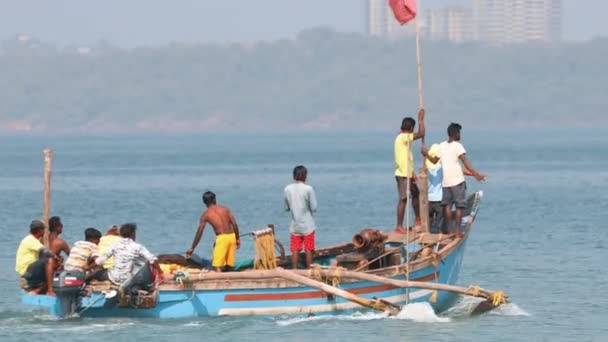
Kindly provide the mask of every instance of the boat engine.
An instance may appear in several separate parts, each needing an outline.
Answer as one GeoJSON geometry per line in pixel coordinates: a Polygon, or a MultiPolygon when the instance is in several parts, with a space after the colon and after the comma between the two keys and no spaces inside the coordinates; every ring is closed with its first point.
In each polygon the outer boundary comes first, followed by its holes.
{"type": "Polygon", "coordinates": [[[77,313],[80,307],[83,291],[85,284],[85,276],[82,272],[76,271],[69,271],[63,270],[54,273],[53,280],[53,290],[55,291],[60,308],[60,317],[66,317],[77,313]]]}

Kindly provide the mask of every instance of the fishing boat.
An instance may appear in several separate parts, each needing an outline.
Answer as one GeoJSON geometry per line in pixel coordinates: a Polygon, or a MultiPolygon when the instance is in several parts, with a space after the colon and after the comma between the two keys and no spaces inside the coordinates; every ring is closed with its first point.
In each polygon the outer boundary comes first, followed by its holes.
{"type": "Polygon", "coordinates": [[[469,204],[462,222],[464,236],[436,234],[414,230],[407,234],[387,233],[367,229],[356,235],[352,242],[315,251],[314,257],[315,267],[308,270],[289,271],[280,267],[289,265],[290,258],[283,253],[275,258],[278,268],[261,270],[254,267],[255,262],[251,260],[238,264],[235,272],[220,273],[191,268],[175,271],[150,292],[134,300],[116,292],[116,288],[108,282],[94,282],[86,286],[86,296],[78,295],[76,304],[58,293],[57,297],[42,295],[23,294],[22,303],[46,309],[53,317],[76,313],[83,317],[135,317],[180,318],[213,316],[346,314],[371,309],[393,312],[406,303],[429,302],[438,313],[449,308],[461,294],[477,296],[496,302],[496,293],[474,288],[456,287],[463,259],[466,242],[479,209],[482,193],[478,192],[469,197],[469,204]]]}

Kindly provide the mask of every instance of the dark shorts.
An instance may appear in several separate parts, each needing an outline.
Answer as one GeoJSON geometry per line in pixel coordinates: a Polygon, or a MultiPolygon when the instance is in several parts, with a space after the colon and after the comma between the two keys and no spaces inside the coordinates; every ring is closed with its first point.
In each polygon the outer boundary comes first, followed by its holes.
{"type": "Polygon", "coordinates": [[[40,287],[46,284],[46,265],[48,261],[48,258],[42,258],[29,265],[26,271],[23,276],[27,283],[27,288],[35,288],[40,287]]]}
{"type": "Polygon", "coordinates": [[[418,198],[419,194],[419,190],[416,184],[417,183],[411,182],[411,178],[403,177],[396,176],[397,187],[398,191],[399,199],[402,200],[406,200],[407,198],[407,185],[408,179],[410,182],[410,190],[412,198],[418,198]]]}
{"type": "Polygon", "coordinates": [[[466,183],[464,182],[452,187],[445,187],[441,190],[443,190],[442,205],[450,205],[455,204],[456,208],[467,208],[466,191],[466,183]]]}
{"type": "Polygon", "coordinates": [[[429,204],[429,222],[431,233],[439,233],[441,230],[443,225],[444,213],[445,208],[440,201],[430,201],[429,204]]]}

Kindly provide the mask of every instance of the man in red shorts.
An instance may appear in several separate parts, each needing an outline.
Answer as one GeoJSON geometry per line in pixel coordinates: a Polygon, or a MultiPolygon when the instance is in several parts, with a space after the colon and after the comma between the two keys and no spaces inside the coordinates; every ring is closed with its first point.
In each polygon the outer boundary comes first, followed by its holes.
{"type": "Polygon", "coordinates": [[[299,254],[304,248],[306,256],[306,261],[305,268],[309,268],[313,262],[313,252],[315,248],[315,232],[316,228],[313,215],[317,208],[317,203],[314,190],[311,186],[306,184],[307,170],[304,166],[301,165],[294,167],[293,174],[294,183],[287,186],[284,191],[284,197],[286,209],[291,215],[291,221],[290,230],[291,234],[290,249],[292,253],[292,265],[293,269],[297,269],[299,265],[299,254]]]}

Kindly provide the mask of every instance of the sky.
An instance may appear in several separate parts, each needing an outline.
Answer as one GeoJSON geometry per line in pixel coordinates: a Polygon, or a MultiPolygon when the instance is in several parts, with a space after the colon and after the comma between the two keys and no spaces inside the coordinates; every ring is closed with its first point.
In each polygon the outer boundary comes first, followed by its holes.
{"type": "MultiPolygon", "coordinates": [[[[0,41],[11,38],[18,34],[28,34],[47,42],[62,45],[79,44],[92,44],[103,39],[121,46],[162,45],[173,41],[188,43],[233,41],[240,42],[249,42],[295,36],[301,30],[321,26],[329,27],[339,31],[366,32],[366,0],[260,0],[256,1],[200,0],[6,0],[0,0],[0,41]]],[[[563,0],[564,24],[564,40],[587,40],[599,36],[608,36],[608,21],[603,19],[608,10],[608,0],[563,0]]],[[[424,0],[424,6],[437,7],[449,4],[467,4],[471,0],[424,0]]]]}

